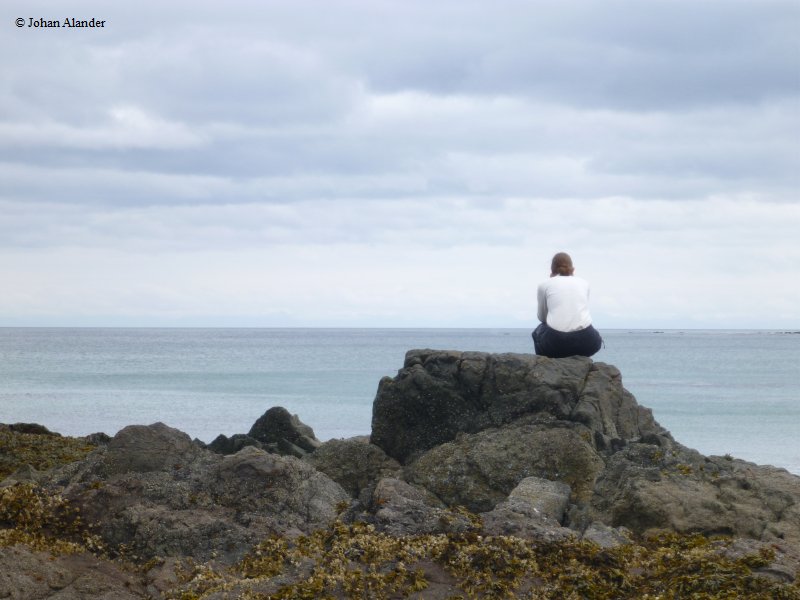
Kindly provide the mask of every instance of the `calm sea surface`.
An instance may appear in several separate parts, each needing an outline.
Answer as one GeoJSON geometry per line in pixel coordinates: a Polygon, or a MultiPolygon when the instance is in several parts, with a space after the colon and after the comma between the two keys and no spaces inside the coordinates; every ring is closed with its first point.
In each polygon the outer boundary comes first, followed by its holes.
{"type": "MultiPolygon", "coordinates": [[[[397,373],[408,349],[425,348],[506,352],[533,352],[528,329],[192,329],[0,328],[0,422],[37,422],[65,435],[84,435],[101,430],[112,435],[125,425],[161,421],[208,442],[219,434],[247,432],[254,421],[271,406],[284,406],[311,426],[321,440],[369,434],[372,403],[380,377],[397,373]]],[[[791,332],[699,330],[676,331],[604,330],[605,348],[593,358],[619,367],[625,387],[682,443],[706,454],[728,454],[758,463],[774,464],[800,474],[800,334],[791,332]]]]}

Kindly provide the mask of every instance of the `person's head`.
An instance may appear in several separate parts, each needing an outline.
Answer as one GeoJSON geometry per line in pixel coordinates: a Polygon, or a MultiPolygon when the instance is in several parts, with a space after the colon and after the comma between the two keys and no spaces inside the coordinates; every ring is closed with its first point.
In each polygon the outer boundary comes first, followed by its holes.
{"type": "Polygon", "coordinates": [[[559,275],[568,276],[573,275],[574,269],[571,257],[566,252],[559,252],[553,256],[551,264],[551,277],[559,275]]]}

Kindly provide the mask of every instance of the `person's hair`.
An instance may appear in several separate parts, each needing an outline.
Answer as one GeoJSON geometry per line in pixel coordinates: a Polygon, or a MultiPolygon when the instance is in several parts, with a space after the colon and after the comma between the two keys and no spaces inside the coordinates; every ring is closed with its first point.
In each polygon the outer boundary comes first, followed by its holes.
{"type": "Polygon", "coordinates": [[[551,274],[568,276],[573,274],[574,269],[571,257],[566,252],[559,252],[553,256],[551,264],[551,274]]]}

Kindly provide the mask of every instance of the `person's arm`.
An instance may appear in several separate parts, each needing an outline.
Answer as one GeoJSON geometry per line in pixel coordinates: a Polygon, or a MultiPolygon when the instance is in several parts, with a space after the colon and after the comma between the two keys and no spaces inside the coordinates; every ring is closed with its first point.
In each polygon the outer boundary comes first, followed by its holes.
{"type": "Polygon", "coordinates": [[[539,321],[546,324],[547,314],[546,293],[544,285],[540,285],[537,291],[537,299],[538,303],[537,314],[539,321]]]}

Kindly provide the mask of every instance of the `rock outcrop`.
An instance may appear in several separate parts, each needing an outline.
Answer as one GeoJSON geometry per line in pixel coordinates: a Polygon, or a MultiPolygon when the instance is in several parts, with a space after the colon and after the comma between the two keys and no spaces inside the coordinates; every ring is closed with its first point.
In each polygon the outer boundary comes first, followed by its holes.
{"type": "MultiPolygon", "coordinates": [[[[578,357],[557,360],[528,355],[424,350],[411,350],[396,377],[382,379],[373,405],[372,436],[321,443],[308,426],[279,406],[268,410],[246,434],[218,438],[208,447],[163,424],[128,426],[110,439],[100,433],[72,445],[69,452],[44,461],[24,463],[29,454],[21,451],[8,460],[4,486],[35,486],[73,505],[108,551],[134,561],[166,561],[143,581],[89,555],[53,558],[29,548],[0,543],[0,567],[18,562],[22,567],[0,579],[0,597],[90,597],[79,590],[92,588],[97,597],[156,597],[179,585],[177,563],[185,558],[231,565],[256,548],[273,547],[289,552],[283,541],[326,528],[355,527],[356,534],[388,544],[382,536],[446,535],[465,543],[500,535],[560,545],[583,539],[611,549],[653,533],[726,534],[736,541],[719,551],[741,557],[760,552],[762,571],[779,581],[792,581],[800,567],[800,478],[783,470],[726,457],[704,456],[679,444],[623,386],[620,372],[612,366],[578,357]],[[31,590],[28,596],[14,595],[15,585],[31,590]]],[[[55,436],[32,425],[0,428],[0,436],[39,436],[47,438],[48,453],[55,436]]],[[[316,572],[303,552],[283,562],[296,579],[316,572]]],[[[258,551],[241,564],[283,572],[258,551]]],[[[13,522],[14,503],[0,511],[0,533],[13,522]]],[[[268,596],[279,589],[281,581],[264,578],[259,585],[268,596]]],[[[431,559],[422,565],[427,577],[436,579],[441,570],[431,559]]],[[[441,586],[451,595],[457,592],[451,575],[442,575],[441,586]]],[[[360,546],[349,551],[349,561],[366,552],[360,546]]],[[[315,542],[325,549],[331,540],[323,536],[315,542]]]]}
{"type": "Polygon", "coordinates": [[[224,456],[199,448],[186,434],[160,423],[148,426],[128,426],[113,437],[107,446],[98,448],[86,460],[68,465],[52,473],[49,484],[63,490],[63,495],[80,509],[84,519],[95,524],[95,530],[111,548],[123,547],[135,556],[146,559],[158,556],[185,556],[203,560],[213,557],[235,560],[261,539],[274,534],[294,535],[327,526],[337,517],[339,504],[349,500],[349,496],[337,483],[296,457],[272,454],[253,447],[246,447],[235,455],[224,456]]]}
{"type": "MultiPolygon", "coordinates": [[[[619,371],[612,366],[579,357],[556,360],[537,356],[424,350],[410,351],[396,377],[382,379],[374,402],[371,441],[404,465],[404,479],[429,491],[447,507],[462,505],[489,518],[494,531],[525,531],[526,525],[514,524],[521,514],[534,514],[514,500],[518,486],[532,477],[568,488],[569,505],[560,518],[550,517],[549,525],[562,525],[575,535],[604,533],[603,539],[626,538],[629,531],[638,534],[665,531],[739,536],[800,549],[800,478],[781,469],[756,465],[728,457],[706,457],[676,442],[623,387],[619,371]],[[509,513],[507,528],[497,524],[498,513],[509,513]],[[623,533],[607,535],[610,527],[623,533]]],[[[528,532],[541,535],[543,523],[533,520],[528,532]]]]}
{"type": "Polygon", "coordinates": [[[234,454],[249,445],[273,453],[301,458],[312,452],[322,444],[316,437],[312,428],[302,422],[297,415],[293,415],[282,407],[271,407],[254,424],[247,434],[235,434],[230,437],[221,434],[208,446],[212,451],[222,454],[234,454]]]}
{"type": "Polygon", "coordinates": [[[644,444],[633,444],[611,457],[596,483],[589,510],[592,518],[614,526],[620,525],[639,532],[655,529],[683,532],[699,532],[707,535],[724,534],[793,545],[800,549],[800,478],[782,469],[757,465],[729,457],[707,457],[676,444],[668,450],[644,444]]]}
{"type": "Polygon", "coordinates": [[[524,416],[534,415],[545,421],[557,421],[583,425],[593,438],[590,442],[600,451],[610,452],[631,440],[647,439],[657,443],[672,441],[669,434],[654,421],[651,411],[639,406],[631,394],[622,387],[621,376],[616,368],[581,357],[556,360],[532,355],[414,350],[407,353],[404,366],[395,378],[382,378],[373,407],[371,441],[404,465],[431,448],[453,440],[460,433],[476,433],[486,429],[502,427],[524,416]]]}

